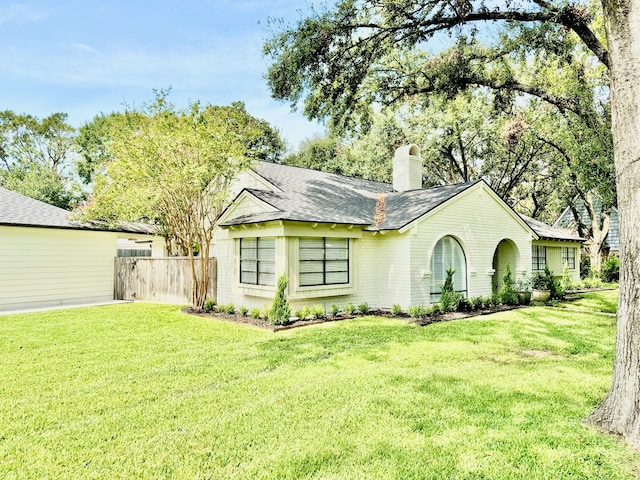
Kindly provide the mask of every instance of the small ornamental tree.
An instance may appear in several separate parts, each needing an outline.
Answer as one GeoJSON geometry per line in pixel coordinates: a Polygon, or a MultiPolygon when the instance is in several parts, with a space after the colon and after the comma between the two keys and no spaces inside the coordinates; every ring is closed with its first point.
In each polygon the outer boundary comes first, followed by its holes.
{"type": "Polygon", "coordinates": [[[441,297],[440,302],[442,305],[442,307],[445,312],[456,311],[461,300],[462,296],[455,291],[453,277],[455,273],[455,270],[449,267],[446,271],[446,278],[444,283],[441,287],[441,297]]]}
{"type": "Polygon", "coordinates": [[[252,164],[241,141],[247,133],[236,129],[230,113],[210,105],[202,106],[197,102],[182,111],[175,108],[166,100],[167,92],[157,92],[155,102],[110,118],[104,127],[108,133],[108,158],[105,170],[94,177],[93,195],[78,215],[85,220],[95,219],[113,223],[124,221],[158,223],[169,242],[175,242],[189,258],[192,282],[192,304],[195,309],[202,309],[207,296],[210,278],[209,266],[210,248],[218,220],[229,199],[230,187],[237,174],[252,164]],[[199,250],[197,259],[194,250],[196,244],[199,250]]]}
{"type": "Polygon", "coordinates": [[[503,284],[500,290],[500,300],[503,304],[510,305],[516,305],[518,302],[518,298],[514,288],[515,282],[509,264],[506,264],[506,271],[503,277],[503,284]]]}
{"type": "Polygon", "coordinates": [[[268,315],[269,322],[276,325],[283,325],[289,322],[291,314],[290,306],[286,298],[285,292],[288,285],[287,275],[283,274],[278,279],[276,294],[274,298],[273,303],[268,315]]]}

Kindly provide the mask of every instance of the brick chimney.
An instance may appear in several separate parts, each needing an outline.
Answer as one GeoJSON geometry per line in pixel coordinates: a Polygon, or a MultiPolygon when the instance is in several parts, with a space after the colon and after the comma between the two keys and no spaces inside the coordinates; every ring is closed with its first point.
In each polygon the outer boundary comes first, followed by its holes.
{"type": "Polygon", "coordinates": [[[414,144],[398,147],[394,153],[393,162],[393,186],[395,191],[401,192],[418,189],[422,189],[422,159],[420,153],[419,147],[414,144]]]}

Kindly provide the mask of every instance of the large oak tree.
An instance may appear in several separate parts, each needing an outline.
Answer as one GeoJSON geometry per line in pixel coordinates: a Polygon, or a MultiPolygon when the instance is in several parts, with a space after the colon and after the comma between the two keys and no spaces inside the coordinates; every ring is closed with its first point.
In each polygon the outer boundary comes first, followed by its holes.
{"type": "Polygon", "coordinates": [[[572,53],[556,43],[557,38],[576,39],[589,52],[590,58],[607,68],[610,76],[611,118],[621,240],[621,278],[616,349],[612,387],[604,402],[590,417],[590,421],[604,430],[620,434],[636,447],[640,447],[640,84],[640,2],[632,0],[602,0],[607,39],[599,35],[592,23],[593,17],[584,3],[540,0],[499,2],[488,5],[484,1],[461,0],[446,1],[434,0],[381,1],[377,0],[340,0],[331,10],[315,12],[292,27],[282,27],[266,43],[265,52],[273,60],[267,74],[273,97],[289,101],[294,107],[304,98],[304,113],[311,118],[330,118],[332,126],[341,129],[366,124],[375,104],[391,104],[411,98],[428,98],[434,92],[453,96],[463,89],[480,86],[501,92],[507,101],[517,93],[534,96],[554,107],[558,114],[571,113],[594,129],[599,127],[596,106],[541,82],[543,75],[517,76],[505,59],[520,55],[525,61],[552,54],[559,66],[572,60],[572,53]],[[450,33],[456,40],[454,46],[436,55],[430,54],[425,50],[434,40],[447,41],[443,33],[450,33]],[[491,36],[479,32],[490,23],[500,29],[499,34],[491,36]],[[489,47],[482,47],[476,38],[495,40],[489,47]]]}

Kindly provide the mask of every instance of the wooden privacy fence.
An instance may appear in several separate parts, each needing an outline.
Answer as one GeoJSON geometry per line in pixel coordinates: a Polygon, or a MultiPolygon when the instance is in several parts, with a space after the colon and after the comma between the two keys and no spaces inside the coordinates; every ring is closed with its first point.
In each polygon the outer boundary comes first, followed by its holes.
{"type": "MultiPolygon", "coordinates": [[[[191,268],[188,257],[173,257],[159,258],[137,257],[116,257],[114,269],[114,299],[119,300],[138,300],[165,303],[190,304],[192,284],[191,268]]],[[[216,283],[217,273],[217,263],[215,258],[209,258],[209,284],[208,297],[216,300],[217,287],[216,283]]],[[[203,260],[197,258],[198,263],[203,260]]]]}

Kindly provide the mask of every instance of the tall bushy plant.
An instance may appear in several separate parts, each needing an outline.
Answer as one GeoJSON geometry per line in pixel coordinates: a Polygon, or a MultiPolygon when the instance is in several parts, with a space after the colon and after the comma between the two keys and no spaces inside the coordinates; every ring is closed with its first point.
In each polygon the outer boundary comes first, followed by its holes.
{"type": "Polygon", "coordinates": [[[443,311],[447,312],[456,311],[461,300],[462,296],[455,291],[453,277],[456,271],[449,267],[446,272],[446,276],[444,284],[441,287],[441,296],[440,301],[443,311]]]}
{"type": "Polygon", "coordinates": [[[274,298],[273,303],[268,315],[268,319],[272,324],[281,325],[288,323],[291,315],[291,311],[290,306],[286,298],[285,291],[288,285],[287,275],[283,274],[278,279],[276,294],[274,298]]]}
{"type": "Polygon", "coordinates": [[[551,292],[551,299],[559,299],[564,297],[564,290],[561,286],[559,282],[554,278],[553,272],[549,269],[548,265],[545,265],[544,274],[547,279],[548,284],[551,292]]]}
{"type": "Polygon", "coordinates": [[[601,275],[601,279],[606,282],[618,282],[620,273],[620,261],[618,257],[614,256],[609,256],[602,266],[601,275]]]}
{"type": "Polygon", "coordinates": [[[506,264],[506,271],[503,277],[503,284],[500,290],[499,296],[502,303],[508,305],[516,305],[518,302],[518,298],[514,288],[515,282],[509,264],[506,264]]]}

